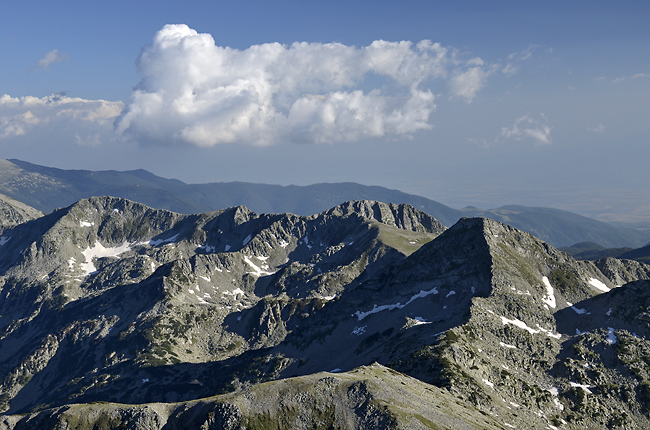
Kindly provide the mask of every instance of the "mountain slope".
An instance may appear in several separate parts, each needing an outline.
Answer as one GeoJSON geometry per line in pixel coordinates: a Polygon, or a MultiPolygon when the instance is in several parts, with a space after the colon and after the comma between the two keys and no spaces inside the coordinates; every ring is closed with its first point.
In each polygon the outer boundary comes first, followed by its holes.
{"type": "Polygon", "coordinates": [[[192,216],[157,210],[121,198],[91,198],[4,231],[8,240],[0,249],[0,398],[5,413],[0,428],[56,428],[81,422],[81,428],[127,425],[131,428],[179,428],[188,421],[204,428],[243,427],[309,428],[315,425],[390,428],[647,428],[649,424],[650,333],[647,323],[650,266],[630,260],[577,261],[527,233],[488,218],[464,218],[447,230],[434,218],[408,205],[393,205],[370,201],[349,202],[312,216],[257,214],[241,206],[192,216]]]}
{"type": "Polygon", "coordinates": [[[0,233],[5,229],[25,222],[29,220],[35,219],[43,215],[43,213],[23,203],[2,194],[0,194],[0,233]]]}

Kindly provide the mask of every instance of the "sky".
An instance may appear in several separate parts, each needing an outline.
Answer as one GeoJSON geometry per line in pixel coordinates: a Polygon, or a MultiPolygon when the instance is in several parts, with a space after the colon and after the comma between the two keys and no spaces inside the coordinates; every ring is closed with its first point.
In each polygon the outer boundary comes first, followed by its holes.
{"type": "Polygon", "coordinates": [[[157,175],[190,183],[242,181],[285,185],[344,182],[378,185],[428,197],[453,207],[475,206],[489,208],[510,204],[560,208],[606,221],[650,223],[650,25],[650,3],[646,1],[490,1],[237,1],[46,2],[45,1],[2,2],[0,25],[0,157],[65,169],[112,170],[146,169],[157,175]]]}

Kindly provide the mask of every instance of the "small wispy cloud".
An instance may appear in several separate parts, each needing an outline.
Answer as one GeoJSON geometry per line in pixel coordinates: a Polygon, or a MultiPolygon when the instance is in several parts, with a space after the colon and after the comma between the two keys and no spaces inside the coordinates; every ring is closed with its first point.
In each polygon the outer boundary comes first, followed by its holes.
{"type": "Polygon", "coordinates": [[[603,133],[605,130],[605,126],[601,123],[597,125],[599,126],[593,127],[588,127],[587,130],[591,132],[598,133],[603,133]]]}
{"type": "Polygon", "coordinates": [[[612,82],[617,83],[619,83],[628,80],[633,80],[641,78],[646,78],[650,77],[650,73],[640,73],[632,75],[615,78],[612,82]]]}
{"type": "Polygon", "coordinates": [[[465,70],[459,69],[455,70],[452,74],[449,83],[451,98],[461,98],[470,103],[474,100],[479,91],[485,86],[488,77],[495,72],[495,67],[482,67],[484,62],[479,63],[475,60],[467,64],[473,65],[477,63],[477,66],[469,68],[465,70]]]}
{"type": "MultiPolygon", "coordinates": [[[[536,49],[540,48],[540,45],[530,45],[522,51],[515,52],[508,55],[506,64],[501,70],[502,73],[508,76],[512,76],[518,73],[521,67],[522,63],[530,59],[533,55],[536,49]]],[[[551,53],[553,48],[548,48],[551,50],[547,50],[547,53],[551,53]]]]}
{"type": "Polygon", "coordinates": [[[548,124],[548,118],[542,113],[540,113],[539,118],[533,118],[529,113],[515,120],[514,124],[510,127],[502,127],[500,136],[505,139],[513,139],[519,141],[526,139],[531,139],[537,144],[552,144],[551,128],[548,124]]]}
{"type": "Polygon", "coordinates": [[[29,70],[31,71],[37,69],[41,69],[47,71],[49,70],[52,64],[68,60],[69,58],[66,54],[62,52],[57,49],[54,49],[45,54],[45,56],[38,61],[36,65],[29,70]]]}
{"type": "Polygon", "coordinates": [[[536,145],[548,145],[552,143],[551,127],[548,124],[548,118],[541,112],[538,117],[534,117],[528,113],[516,119],[511,127],[502,127],[500,133],[492,139],[478,138],[469,138],[466,140],[480,147],[487,149],[508,140],[522,141],[527,140],[533,141],[536,145]]]}

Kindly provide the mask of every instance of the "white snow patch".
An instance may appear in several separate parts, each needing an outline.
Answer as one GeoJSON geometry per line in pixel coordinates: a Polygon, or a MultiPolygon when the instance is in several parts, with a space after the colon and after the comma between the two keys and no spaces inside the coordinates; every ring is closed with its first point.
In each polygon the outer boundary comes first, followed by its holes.
{"type": "Polygon", "coordinates": [[[211,282],[211,279],[208,277],[202,276],[198,276],[208,282],[211,282]]]}
{"type": "Polygon", "coordinates": [[[348,243],[348,245],[352,245],[355,243],[352,241],[348,243]]]}
{"type": "Polygon", "coordinates": [[[421,317],[418,316],[413,319],[417,322],[413,325],[420,325],[431,324],[431,322],[425,320],[421,317]]]}
{"type": "Polygon", "coordinates": [[[231,249],[230,245],[225,245],[225,252],[227,252],[231,249]]]}
{"type": "Polygon", "coordinates": [[[511,405],[517,408],[521,406],[520,405],[513,402],[509,402],[511,405]]]}
{"type": "Polygon", "coordinates": [[[252,237],[251,238],[251,234],[250,234],[244,238],[243,243],[242,241],[242,246],[244,246],[248,243],[249,243],[252,237]]]}
{"type": "Polygon", "coordinates": [[[570,307],[578,314],[585,314],[587,313],[585,309],[579,308],[577,308],[573,306],[570,307]]]}
{"type": "Polygon", "coordinates": [[[120,213],[120,210],[116,208],[114,208],[113,211],[115,213],[120,213]]]}
{"type": "Polygon", "coordinates": [[[559,428],[550,424],[548,424],[548,428],[551,430],[559,430],[559,428]]]}
{"type": "Polygon", "coordinates": [[[482,380],[484,383],[492,388],[494,388],[494,384],[491,382],[485,379],[482,379],[482,380]]]}
{"type": "Polygon", "coordinates": [[[175,243],[178,237],[178,234],[166,239],[151,240],[148,242],[150,246],[157,246],[164,243],[175,243]]]}
{"type": "Polygon", "coordinates": [[[339,368],[337,368],[332,370],[328,373],[336,373],[341,371],[341,369],[339,368]]]}
{"type": "Polygon", "coordinates": [[[323,295],[316,296],[319,298],[328,301],[334,300],[337,296],[335,293],[334,295],[328,296],[321,296],[323,295]]]}
{"type": "Polygon", "coordinates": [[[432,294],[438,294],[438,290],[434,287],[433,289],[426,291],[422,290],[418,293],[411,297],[407,303],[403,305],[399,302],[395,304],[391,304],[379,306],[375,304],[372,310],[365,312],[358,311],[352,316],[356,315],[359,321],[363,320],[363,319],[369,315],[380,312],[386,310],[392,310],[397,308],[401,309],[408,305],[415,300],[421,298],[425,297],[432,294]]]}
{"type": "Polygon", "coordinates": [[[578,387],[582,389],[583,389],[586,394],[592,394],[592,393],[589,389],[591,386],[580,384],[574,382],[570,382],[571,387],[578,387]]]}
{"type": "Polygon", "coordinates": [[[226,295],[233,295],[235,299],[238,295],[245,295],[245,292],[239,288],[237,288],[231,292],[229,291],[224,291],[223,294],[226,295]]]}
{"type": "Polygon", "coordinates": [[[279,243],[279,246],[283,248],[286,248],[289,244],[289,243],[283,240],[282,239],[279,243]]]}
{"type": "Polygon", "coordinates": [[[617,342],[617,338],[615,334],[614,333],[614,328],[610,327],[608,327],[608,335],[606,341],[609,345],[612,345],[616,343],[617,342]]]}
{"type": "Polygon", "coordinates": [[[81,221],[80,222],[80,226],[83,227],[90,227],[94,225],[95,224],[91,222],[81,221]]]}
{"type": "Polygon", "coordinates": [[[258,277],[270,275],[276,272],[272,272],[266,271],[259,267],[254,263],[251,260],[249,256],[244,256],[244,260],[247,264],[253,268],[253,272],[246,272],[258,277]]]}
{"type": "Polygon", "coordinates": [[[511,349],[516,349],[517,347],[513,345],[507,344],[503,342],[500,342],[500,346],[503,347],[511,349]]]}
{"type": "Polygon", "coordinates": [[[266,256],[256,256],[254,257],[261,261],[265,261],[270,257],[266,256]]]}
{"type": "Polygon", "coordinates": [[[68,262],[69,266],[70,269],[74,268],[74,263],[75,265],[76,259],[73,257],[71,257],[68,262]]]}
{"type": "Polygon", "coordinates": [[[612,308],[609,308],[608,313],[607,311],[605,315],[607,316],[611,316],[612,310],[612,308]]]}
{"type": "Polygon", "coordinates": [[[580,336],[580,335],[584,334],[588,334],[590,332],[586,331],[588,332],[584,332],[580,331],[577,327],[576,329],[576,335],[580,336]]]}
{"type": "Polygon", "coordinates": [[[2,246],[7,243],[10,239],[10,238],[4,236],[0,236],[0,246],[2,246]]]}
{"type": "Polygon", "coordinates": [[[545,329],[541,327],[537,324],[538,329],[534,329],[529,327],[526,323],[520,320],[516,319],[509,319],[502,316],[501,317],[502,322],[505,326],[507,324],[511,324],[516,326],[527,331],[532,334],[538,334],[536,333],[544,332],[547,336],[559,339],[561,338],[561,334],[557,333],[553,333],[552,331],[545,329]]]}
{"type": "Polygon", "coordinates": [[[451,296],[456,294],[455,290],[450,290],[452,291],[449,291],[447,295],[445,297],[447,298],[451,296]]]}
{"type": "Polygon", "coordinates": [[[98,240],[93,248],[88,248],[82,252],[85,258],[85,262],[81,264],[81,268],[85,273],[86,276],[96,272],[96,269],[93,263],[93,258],[116,257],[123,253],[131,250],[130,244],[125,243],[117,247],[109,248],[105,248],[98,240]]]}
{"type": "Polygon", "coordinates": [[[547,295],[542,298],[542,301],[546,304],[552,308],[556,308],[556,300],[554,294],[554,290],[547,277],[545,275],[542,279],[542,280],[546,288],[547,295]]]}
{"type": "Polygon", "coordinates": [[[352,334],[359,336],[365,333],[367,326],[355,326],[355,327],[351,333],[352,334]]]}
{"type": "Polygon", "coordinates": [[[590,278],[589,283],[589,284],[598,289],[604,292],[608,292],[611,290],[605,284],[598,280],[594,278],[590,278]]]}
{"type": "Polygon", "coordinates": [[[502,423],[507,427],[512,428],[516,428],[516,427],[508,423],[504,423],[506,422],[502,423]]]}

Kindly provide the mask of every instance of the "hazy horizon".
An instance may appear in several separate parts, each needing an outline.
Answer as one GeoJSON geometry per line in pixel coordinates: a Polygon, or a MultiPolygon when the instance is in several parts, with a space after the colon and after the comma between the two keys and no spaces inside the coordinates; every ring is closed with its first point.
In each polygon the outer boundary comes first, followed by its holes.
{"type": "Polygon", "coordinates": [[[650,33],[646,21],[650,5],[643,2],[548,2],[540,5],[500,2],[461,1],[448,4],[421,1],[401,2],[310,3],[250,1],[222,5],[204,1],[91,4],[75,1],[64,8],[57,4],[5,4],[7,21],[0,28],[0,54],[4,59],[0,77],[0,157],[64,169],[109,170],[145,169],[157,175],[193,183],[242,181],[283,185],[346,182],[380,186],[420,195],[455,208],[472,205],[488,209],[508,204],[555,207],[607,221],[650,222],[649,168],[650,59],[646,54],[650,33]]]}

